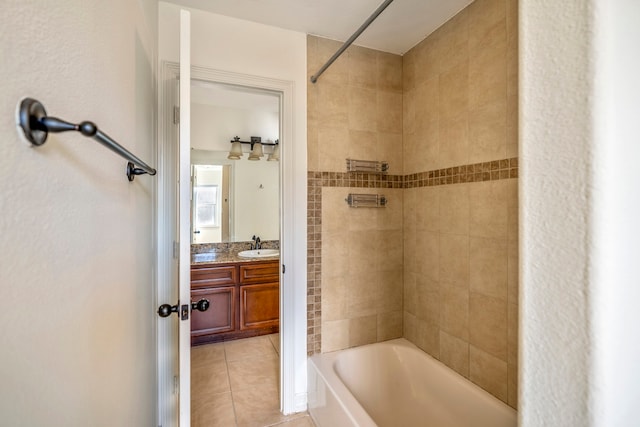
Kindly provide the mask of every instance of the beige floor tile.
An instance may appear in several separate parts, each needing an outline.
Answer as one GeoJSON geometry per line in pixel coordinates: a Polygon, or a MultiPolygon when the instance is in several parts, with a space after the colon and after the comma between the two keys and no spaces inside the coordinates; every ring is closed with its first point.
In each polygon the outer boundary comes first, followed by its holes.
{"type": "Polygon", "coordinates": [[[265,384],[233,392],[232,393],[238,427],[261,427],[273,425],[286,420],[286,418],[279,410],[279,394],[277,388],[270,384],[265,384]]]}
{"type": "Polygon", "coordinates": [[[193,347],[191,349],[191,366],[197,366],[206,365],[214,362],[225,362],[225,358],[224,343],[216,343],[214,344],[210,344],[193,347]]]}
{"type": "Polygon", "coordinates": [[[310,416],[306,415],[301,417],[295,418],[276,425],[276,427],[316,427],[312,420],[310,416]]]}
{"type": "Polygon", "coordinates": [[[260,336],[256,337],[225,342],[224,345],[227,362],[243,359],[263,356],[276,355],[275,350],[271,342],[267,336],[260,336]]]}
{"type": "Polygon", "coordinates": [[[192,410],[191,421],[193,427],[231,427],[236,426],[236,423],[231,392],[210,395],[207,399],[192,401],[192,410]]]}
{"type": "Polygon", "coordinates": [[[280,335],[281,334],[278,333],[269,335],[268,336],[275,350],[278,355],[280,354],[280,335]]]}
{"type": "Polygon", "coordinates": [[[263,384],[267,384],[277,388],[279,373],[279,360],[277,356],[273,355],[253,358],[242,359],[228,362],[229,381],[233,392],[255,387],[263,384]]]}
{"type": "Polygon", "coordinates": [[[220,362],[215,362],[198,366],[191,366],[191,389],[192,395],[203,392],[214,393],[231,392],[227,365],[224,361],[220,362]]]}

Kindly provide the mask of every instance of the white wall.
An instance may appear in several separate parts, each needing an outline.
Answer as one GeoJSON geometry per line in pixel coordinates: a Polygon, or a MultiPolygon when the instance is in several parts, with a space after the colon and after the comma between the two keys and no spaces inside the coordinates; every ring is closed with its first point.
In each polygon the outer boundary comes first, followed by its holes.
{"type": "MultiPolygon", "coordinates": [[[[306,409],[306,224],[307,179],[306,140],[306,34],[285,30],[196,10],[191,10],[192,64],[213,69],[293,82],[293,137],[291,141],[283,141],[281,162],[291,165],[283,169],[283,180],[294,189],[288,200],[285,196],[291,227],[286,237],[293,241],[293,247],[283,247],[280,258],[287,262],[286,279],[293,285],[290,294],[285,295],[286,301],[294,306],[295,320],[286,326],[293,335],[295,344],[293,361],[295,376],[295,403],[290,402],[285,395],[285,411],[306,409]]],[[[178,62],[178,41],[174,36],[178,24],[179,6],[160,1],[159,12],[159,54],[161,60],[178,62]]]]}
{"type": "Polygon", "coordinates": [[[574,0],[564,2],[521,0],[520,18],[521,28],[521,203],[521,365],[520,420],[523,427],[552,426],[637,426],[637,404],[640,393],[640,345],[636,325],[640,324],[637,245],[640,240],[640,178],[636,173],[640,149],[637,139],[640,92],[640,59],[636,54],[640,33],[637,23],[640,5],[632,0],[610,2],[574,0]]]}
{"type": "MultiPolygon", "coordinates": [[[[269,140],[274,141],[279,138],[279,114],[275,112],[269,112],[244,109],[197,104],[191,104],[191,117],[192,137],[191,146],[196,149],[220,151],[229,151],[231,147],[230,141],[237,135],[243,141],[250,141],[250,136],[260,136],[263,142],[269,140]]],[[[249,145],[243,144],[243,152],[248,153],[250,149],[249,145]]],[[[270,147],[263,146],[265,154],[272,152],[270,147]]]]}
{"type": "Polygon", "coordinates": [[[51,135],[44,146],[33,149],[20,139],[14,123],[15,107],[20,98],[27,95],[42,100],[49,114],[73,121],[90,120],[145,161],[155,164],[155,90],[157,3],[151,0],[129,1],[72,0],[61,2],[3,0],[0,21],[0,100],[0,254],[0,293],[3,307],[0,311],[0,424],[15,426],[63,425],[68,426],[155,426],[155,349],[154,264],[154,177],[141,176],[129,184],[124,173],[126,161],[95,142],[75,133],[51,135]]]}

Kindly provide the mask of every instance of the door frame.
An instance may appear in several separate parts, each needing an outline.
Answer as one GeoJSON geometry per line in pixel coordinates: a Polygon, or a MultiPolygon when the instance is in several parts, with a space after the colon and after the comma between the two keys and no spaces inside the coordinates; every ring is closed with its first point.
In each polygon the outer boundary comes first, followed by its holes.
{"type": "MultiPolygon", "coordinates": [[[[286,275],[280,272],[280,408],[283,413],[288,414],[306,409],[306,393],[302,396],[296,392],[296,383],[306,382],[306,373],[296,369],[296,355],[306,355],[306,342],[295,341],[296,329],[294,320],[296,316],[294,279],[297,268],[294,264],[294,254],[298,251],[306,252],[306,248],[296,248],[294,236],[294,196],[295,192],[294,167],[294,82],[191,65],[191,79],[254,88],[280,93],[280,127],[281,131],[280,186],[280,264],[286,267],[286,275]]],[[[158,86],[158,164],[162,166],[158,182],[158,260],[157,264],[158,286],[158,305],[175,298],[172,266],[165,261],[172,258],[177,265],[177,259],[173,258],[175,238],[165,236],[172,225],[178,221],[174,209],[166,205],[171,199],[171,193],[177,191],[177,146],[172,146],[177,140],[177,127],[173,122],[174,107],[178,94],[176,81],[179,75],[179,64],[163,60],[160,64],[158,86]]],[[[177,328],[166,324],[175,322],[158,322],[158,403],[159,425],[167,426],[172,424],[177,406],[177,399],[174,391],[175,377],[169,373],[177,369],[167,365],[177,349],[177,328]]],[[[306,332],[306,325],[302,330],[306,332]]]]}

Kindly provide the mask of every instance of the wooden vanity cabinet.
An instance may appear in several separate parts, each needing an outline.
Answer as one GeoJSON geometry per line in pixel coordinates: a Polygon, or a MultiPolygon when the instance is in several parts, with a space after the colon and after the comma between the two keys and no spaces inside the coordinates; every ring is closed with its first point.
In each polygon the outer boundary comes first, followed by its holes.
{"type": "Polygon", "coordinates": [[[215,264],[193,265],[191,269],[191,298],[194,303],[205,297],[210,301],[210,308],[206,312],[191,311],[191,344],[196,345],[279,332],[279,260],[227,264],[215,264]]]}
{"type": "Polygon", "coordinates": [[[240,265],[240,329],[244,331],[251,330],[259,330],[263,328],[277,328],[279,323],[279,263],[267,263],[240,265]]]}

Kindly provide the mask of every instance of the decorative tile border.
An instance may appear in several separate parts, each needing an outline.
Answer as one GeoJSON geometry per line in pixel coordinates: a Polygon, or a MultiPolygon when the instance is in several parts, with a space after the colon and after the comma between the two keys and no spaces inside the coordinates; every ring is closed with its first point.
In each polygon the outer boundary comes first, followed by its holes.
{"type": "Polygon", "coordinates": [[[307,259],[307,352],[309,356],[321,352],[321,284],[322,258],[321,254],[322,240],[322,187],[364,188],[401,188],[401,189],[488,181],[505,179],[518,178],[518,157],[487,162],[458,166],[406,175],[384,175],[364,173],[336,172],[308,172],[308,203],[307,238],[308,244],[307,259]]]}

